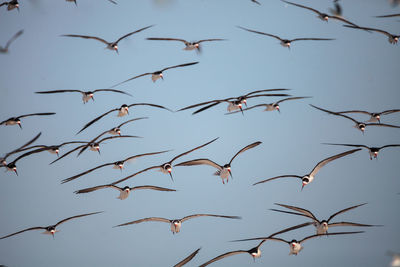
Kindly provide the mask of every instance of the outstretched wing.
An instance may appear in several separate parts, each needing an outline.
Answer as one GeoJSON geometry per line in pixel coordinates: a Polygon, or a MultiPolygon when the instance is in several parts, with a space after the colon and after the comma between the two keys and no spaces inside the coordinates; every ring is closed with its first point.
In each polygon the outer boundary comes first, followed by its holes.
{"type": "Polygon", "coordinates": [[[334,160],[345,156],[353,153],[362,149],[359,148],[357,149],[355,149],[344,152],[330,157],[323,160],[318,163],[314,168],[310,174],[310,176],[315,176],[318,171],[324,166],[330,162],[334,160]]]}
{"type": "Polygon", "coordinates": [[[207,216],[210,217],[218,217],[222,218],[237,219],[241,219],[241,217],[239,216],[228,216],[222,215],[206,214],[196,214],[192,215],[186,216],[180,220],[183,222],[190,219],[194,218],[207,216]]]}
{"type": "Polygon", "coordinates": [[[87,39],[91,39],[96,40],[108,45],[109,43],[105,40],[101,38],[93,36],[80,35],[72,34],[68,34],[66,35],[62,35],[60,36],[69,37],[75,37],[87,39]]]}
{"type": "Polygon", "coordinates": [[[95,212],[83,214],[74,216],[64,219],[60,221],[56,224],[55,225],[56,228],[57,226],[70,220],[78,218],[87,216],[96,214],[104,212],[102,211],[98,212],[95,212]]]}
{"type": "Polygon", "coordinates": [[[263,142],[258,141],[256,142],[255,142],[243,148],[234,155],[230,161],[229,164],[230,165],[235,158],[240,154],[259,145],[263,142]]]}
{"type": "Polygon", "coordinates": [[[204,267],[216,261],[223,259],[223,258],[235,255],[244,253],[248,253],[248,251],[244,250],[236,250],[238,251],[233,251],[222,254],[214,258],[199,266],[200,267],[204,267]]]}
{"type": "Polygon", "coordinates": [[[192,253],[187,257],[172,267],[181,267],[190,261],[196,256],[200,249],[200,248],[198,249],[192,253]]]}
{"type": "Polygon", "coordinates": [[[186,166],[203,165],[208,165],[213,167],[217,169],[217,170],[221,170],[223,168],[220,165],[208,159],[194,159],[196,160],[185,161],[187,162],[182,162],[178,164],[174,165],[174,167],[179,166],[186,166]]]}
{"type": "Polygon", "coordinates": [[[351,210],[364,205],[368,203],[363,203],[361,204],[360,204],[346,208],[339,211],[333,214],[328,218],[327,222],[330,223],[328,222],[336,216],[343,213],[351,210]]]}
{"type": "Polygon", "coordinates": [[[114,226],[115,227],[125,226],[127,225],[136,224],[149,221],[154,221],[170,223],[170,220],[165,218],[157,217],[148,217],[150,218],[145,218],[133,221],[118,225],[114,226]]]}
{"type": "Polygon", "coordinates": [[[302,179],[302,177],[297,175],[280,175],[282,176],[278,176],[274,177],[264,180],[254,183],[253,186],[258,184],[263,183],[277,179],[282,178],[297,178],[302,179]]]}
{"type": "Polygon", "coordinates": [[[154,26],[155,25],[152,25],[145,27],[135,31],[129,33],[119,38],[115,43],[117,43],[123,39],[129,36],[142,31],[154,26]]]}
{"type": "Polygon", "coordinates": [[[217,140],[219,137],[216,138],[204,144],[194,148],[190,150],[178,155],[175,157],[170,161],[171,163],[177,159],[192,152],[201,148],[208,145],[209,144],[217,140]]]}
{"type": "Polygon", "coordinates": [[[107,188],[111,188],[115,189],[119,191],[122,191],[122,188],[112,185],[99,185],[101,186],[97,186],[83,189],[75,191],[74,193],[77,194],[88,193],[101,189],[107,188]]]}
{"type": "Polygon", "coordinates": [[[14,235],[16,235],[20,233],[32,230],[37,230],[46,229],[46,227],[30,227],[32,228],[28,228],[14,233],[1,237],[0,238],[0,239],[4,239],[10,237],[14,235]]]}
{"type": "Polygon", "coordinates": [[[238,28],[251,32],[259,34],[264,35],[275,38],[281,41],[282,41],[282,37],[281,39],[279,36],[267,33],[262,32],[249,29],[245,28],[246,27],[237,26],[238,28]]]}
{"type": "Polygon", "coordinates": [[[178,65],[167,67],[161,70],[161,72],[166,71],[166,70],[176,68],[188,66],[197,64],[200,62],[193,62],[189,63],[181,64],[178,65]]]}

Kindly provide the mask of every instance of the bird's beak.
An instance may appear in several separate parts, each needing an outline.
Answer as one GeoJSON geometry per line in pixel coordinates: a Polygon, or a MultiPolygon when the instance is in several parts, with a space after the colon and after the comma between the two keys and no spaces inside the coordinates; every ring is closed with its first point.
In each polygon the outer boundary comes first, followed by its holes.
{"type": "Polygon", "coordinates": [[[117,48],[115,48],[116,53],[119,55],[119,52],[117,48]]]}
{"type": "Polygon", "coordinates": [[[170,176],[172,181],[174,181],[173,178],[171,171],[170,169],[168,172],[170,176]]]}
{"type": "Polygon", "coordinates": [[[98,151],[99,155],[101,154],[100,151],[100,149],[99,148],[95,149],[98,151]]]}
{"type": "Polygon", "coordinates": [[[94,101],[94,96],[91,96],[92,101],[94,101]]]}
{"type": "Polygon", "coordinates": [[[57,157],[59,157],[59,152],[57,150],[56,153],[57,157]]]}
{"type": "Polygon", "coordinates": [[[278,106],[277,105],[276,109],[280,114],[280,107],[278,106]]]}
{"type": "Polygon", "coordinates": [[[18,173],[16,168],[13,168],[13,170],[18,177],[18,173]]]}
{"type": "Polygon", "coordinates": [[[306,184],[304,183],[302,183],[301,192],[306,184]]]}
{"type": "Polygon", "coordinates": [[[240,104],[238,105],[241,112],[244,117],[244,111],[243,113],[242,105],[240,104]]]}
{"type": "Polygon", "coordinates": [[[21,130],[22,128],[21,123],[19,122],[17,123],[20,128],[21,130]]]}
{"type": "Polygon", "coordinates": [[[229,175],[230,173],[231,178],[233,178],[233,177],[231,169],[228,169],[229,175]]]}
{"type": "Polygon", "coordinates": [[[163,75],[161,72],[160,77],[163,81],[164,80],[163,75]]]}

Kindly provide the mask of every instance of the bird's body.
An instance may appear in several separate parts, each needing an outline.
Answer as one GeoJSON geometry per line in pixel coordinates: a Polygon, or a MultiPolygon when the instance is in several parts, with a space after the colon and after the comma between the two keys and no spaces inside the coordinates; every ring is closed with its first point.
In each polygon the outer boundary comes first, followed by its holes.
{"type": "Polygon", "coordinates": [[[16,0],[12,0],[8,2],[4,2],[0,4],[0,7],[4,5],[8,6],[7,7],[7,10],[10,11],[14,9],[17,9],[19,12],[19,2],[16,0]]]}

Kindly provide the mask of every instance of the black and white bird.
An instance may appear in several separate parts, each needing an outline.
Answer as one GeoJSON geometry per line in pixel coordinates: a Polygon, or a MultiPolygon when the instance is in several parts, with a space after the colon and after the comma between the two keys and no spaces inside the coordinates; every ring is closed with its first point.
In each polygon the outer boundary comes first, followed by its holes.
{"type": "Polygon", "coordinates": [[[173,38],[162,38],[151,37],[145,39],[149,40],[168,41],[179,41],[184,43],[185,47],[185,48],[182,49],[187,51],[196,50],[197,52],[201,52],[201,48],[200,44],[204,42],[217,41],[224,41],[227,39],[220,39],[216,38],[212,39],[205,39],[197,41],[190,42],[183,39],[173,38]]]}
{"type": "Polygon", "coordinates": [[[217,169],[217,171],[213,174],[221,177],[223,185],[224,184],[225,184],[224,180],[226,179],[228,183],[229,177],[230,176],[232,177],[231,165],[234,159],[240,154],[261,144],[262,142],[258,141],[244,147],[235,154],[227,164],[221,165],[218,164],[208,159],[197,159],[179,163],[174,166],[174,167],[179,166],[185,166],[204,165],[208,165],[213,167],[217,169]]]}
{"type": "Polygon", "coordinates": [[[160,70],[153,72],[149,72],[138,75],[128,79],[124,81],[119,83],[112,86],[110,87],[115,87],[124,83],[135,79],[141,77],[149,75],[151,75],[151,78],[153,82],[156,82],[159,78],[164,79],[163,72],[167,70],[177,68],[189,66],[194,65],[200,63],[198,62],[190,62],[192,63],[188,63],[176,65],[164,68],[160,70]]]}
{"type": "Polygon", "coordinates": [[[97,92],[113,92],[127,95],[132,96],[132,95],[126,92],[120,90],[112,89],[96,89],[92,91],[85,91],[74,89],[68,89],[64,90],[59,90],[43,91],[39,91],[34,93],[41,94],[49,94],[62,93],[77,92],[82,94],[82,100],[84,104],[88,102],[91,98],[94,102],[94,94],[97,92]]]}
{"type": "Polygon", "coordinates": [[[380,123],[381,121],[381,116],[390,114],[400,112],[400,109],[390,109],[392,110],[387,110],[380,112],[371,112],[360,110],[353,110],[337,112],[338,113],[342,114],[353,113],[365,114],[370,116],[369,120],[366,122],[376,122],[380,123]]]}
{"type": "Polygon", "coordinates": [[[400,128],[400,126],[386,124],[380,123],[366,123],[355,120],[355,119],[348,116],[340,113],[327,110],[310,104],[310,106],[311,106],[317,109],[333,115],[340,116],[350,120],[354,122],[355,124],[353,127],[359,130],[363,133],[364,133],[366,127],[369,126],[376,126],[385,127],[396,128],[400,128]]]}
{"type": "Polygon", "coordinates": [[[238,28],[254,33],[267,36],[272,37],[280,41],[280,43],[283,47],[287,47],[289,50],[292,42],[299,41],[327,41],[334,40],[336,39],[328,38],[302,38],[288,39],[284,39],[276,35],[271,34],[253,30],[249,29],[244,27],[238,26],[238,28]]]}
{"type": "Polygon", "coordinates": [[[172,189],[154,186],[150,185],[146,185],[133,187],[126,186],[122,188],[111,184],[107,184],[109,185],[102,185],[83,189],[73,192],[77,194],[88,193],[98,190],[108,188],[117,189],[120,193],[120,195],[116,198],[122,200],[123,200],[127,198],[132,191],[136,190],[147,189],[159,191],[169,191],[167,192],[175,191],[177,190],[172,189]]]}
{"type": "Polygon", "coordinates": [[[337,159],[361,150],[360,148],[356,149],[355,149],[344,152],[327,158],[321,161],[315,166],[311,172],[307,174],[302,176],[296,175],[283,175],[274,177],[254,183],[253,185],[255,185],[282,178],[293,178],[300,179],[302,182],[302,188],[303,190],[304,186],[310,183],[314,180],[315,176],[321,168],[330,162],[337,159]]]}
{"type": "Polygon", "coordinates": [[[17,39],[17,38],[23,34],[23,30],[21,30],[19,31],[12,36],[8,41],[4,47],[0,46],[0,53],[7,53],[9,48],[9,47],[13,41],[17,39]]]}
{"type": "MultiPolygon", "coordinates": [[[[65,0],[68,2],[74,2],[76,6],[77,4],[77,0],[65,0]]],[[[110,2],[116,5],[117,3],[116,2],[112,0],[107,0],[110,2]]]]}
{"type": "Polygon", "coordinates": [[[47,226],[41,226],[28,228],[11,234],[1,237],[0,238],[0,239],[4,239],[21,233],[32,230],[46,230],[42,233],[45,234],[51,234],[54,238],[54,234],[57,232],[59,232],[60,231],[55,228],[62,224],[73,219],[74,219],[91,215],[102,213],[102,211],[100,212],[95,212],[78,215],[73,216],[62,220],[53,225],[47,226]]]}
{"type": "Polygon", "coordinates": [[[120,106],[122,107],[112,109],[108,111],[97,117],[91,121],[86,124],[77,134],[78,134],[105,116],[115,111],[118,111],[117,117],[122,117],[129,114],[129,108],[137,106],[148,106],[163,109],[173,112],[171,110],[163,106],[154,104],[146,103],[135,103],[130,105],[124,104],[120,106]]]}
{"type": "Polygon", "coordinates": [[[170,227],[173,234],[178,233],[179,233],[183,222],[188,220],[191,219],[201,217],[215,217],[233,219],[241,219],[241,217],[237,216],[213,215],[215,214],[195,214],[187,216],[186,216],[180,219],[169,219],[158,217],[153,217],[145,218],[129,222],[115,226],[113,227],[127,226],[125,225],[137,224],[143,222],[152,221],[165,222],[170,224],[170,227]]]}
{"type": "Polygon", "coordinates": [[[332,145],[337,145],[341,146],[356,147],[365,148],[368,150],[370,157],[370,159],[371,161],[374,157],[376,160],[381,149],[387,148],[390,147],[400,147],[400,144],[392,144],[379,147],[370,147],[365,145],[351,144],[343,144],[329,143],[325,143],[323,144],[332,145]]]}
{"type": "Polygon", "coordinates": [[[34,142],[40,137],[41,133],[40,131],[34,138],[33,138],[23,145],[16,149],[12,150],[12,151],[5,154],[4,156],[0,157],[0,161],[1,165],[5,166],[7,165],[7,161],[6,161],[8,157],[14,154],[19,152],[25,148],[26,147],[30,145],[34,142]]]}
{"type": "Polygon", "coordinates": [[[161,151],[157,152],[153,152],[135,155],[129,157],[122,160],[119,160],[114,162],[102,164],[100,165],[83,172],[68,178],[62,180],[62,183],[64,183],[72,181],[95,170],[108,166],[113,166],[113,169],[118,169],[122,170],[124,168],[124,164],[139,158],[146,156],[154,155],[167,152],[168,151],[161,151]]]}
{"type": "Polygon", "coordinates": [[[5,120],[1,122],[0,121],[0,125],[17,125],[22,129],[21,123],[20,119],[23,118],[33,116],[45,116],[57,114],[53,112],[48,112],[46,113],[37,113],[27,114],[16,117],[12,117],[5,120]]]}
{"type": "Polygon", "coordinates": [[[155,25],[151,25],[146,27],[145,27],[135,31],[126,34],[115,41],[113,42],[108,42],[105,40],[101,38],[93,36],[80,35],[72,34],[63,35],[61,36],[68,37],[75,37],[87,39],[93,39],[101,42],[107,45],[106,48],[107,49],[116,51],[118,55],[118,44],[121,40],[134,34],[142,31],[154,26],[155,25]]]}
{"type": "Polygon", "coordinates": [[[372,28],[362,27],[354,25],[342,25],[349,28],[358,29],[369,31],[373,31],[386,35],[390,44],[397,44],[398,41],[400,37],[400,35],[395,35],[388,32],[380,29],[372,28]]]}
{"type": "Polygon", "coordinates": [[[330,227],[341,226],[371,227],[376,225],[363,224],[350,222],[329,222],[338,215],[359,207],[365,205],[366,203],[361,204],[349,207],[341,210],[333,214],[326,220],[319,220],[315,217],[313,213],[306,209],[301,208],[289,205],[275,203],[275,204],[288,209],[293,210],[298,212],[293,212],[276,209],[270,209],[278,212],[302,216],[306,217],[312,220],[308,225],[313,225],[316,229],[316,234],[318,235],[327,234],[330,227]]]}
{"type": "Polygon", "coordinates": [[[15,9],[15,7],[18,11],[19,13],[19,2],[16,0],[11,0],[11,1],[0,3],[0,7],[4,5],[8,6],[7,7],[8,12],[9,11],[15,9]]]}
{"type": "Polygon", "coordinates": [[[172,170],[172,166],[173,162],[179,158],[192,152],[208,145],[217,140],[219,138],[216,138],[206,143],[187,151],[176,156],[169,161],[164,163],[160,165],[157,165],[146,168],[140,171],[128,176],[113,183],[111,184],[115,185],[127,180],[137,175],[153,169],[157,169],[161,172],[165,174],[169,174],[171,178],[172,182],[173,181],[172,170]]]}
{"type": "Polygon", "coordinates": [[[247,105],[247,99],[253,98],[260,97],[279,96],[277,97],[286,96],[290,96],[287,94],[269,94],[271,93],[266,94],[265,92],[281,91],[291,90],[289,89],[280,88],[276,89],[266,89],[254,91],[241,96],[225,98],[225,99],[212,100],[192,105],[180,109],[177,111],[181,111],[198,107],[205,106],[193,112],[192,115],[199,113],[212,107],[216,106],[221,103],[228,103],[227,111],[230,112],[237,110],[243,111],[243,105],[247,105]]]}
{"type": "MultiPolygon", "coordinates": [[[[254,108],[261,107],[266,108],[262,111],[271,111],[278,110],[276,111],[280,112],[280,106],[279,104],[286,101],[293,100],[309,98],[312,98],[310,97],[288,97],[290,98],[285,98],[275,102],[271,103],[267,103],[259,104],[243,109],[243,111],[246,111],[254,108]]],[[[240,111],[236,111],[227,113],[226,114],[232,114],[237,113],[240,111]]]]}
{"type": "Polygon", "coordinates": [[[178,263],[173,266],[174,267],[181,267],[188,263],[190,261],[196,256],[200,249],[200,248],[196,250],[184,259],[178,263]]]}
{"type": "Polygon", "coordinates": [[[329,19],[332,19],[341,21],[351,25],[359,27],[357,25],[343,18],[342,16],[330,15],[327,14],[319,11],[313,8],[302,5],[295,3],[283,0],[282,1],[288,4],[292,5],[312,11],[318,15],[318,19],[319,18],[324,21],[328,22],[329,19]]]}

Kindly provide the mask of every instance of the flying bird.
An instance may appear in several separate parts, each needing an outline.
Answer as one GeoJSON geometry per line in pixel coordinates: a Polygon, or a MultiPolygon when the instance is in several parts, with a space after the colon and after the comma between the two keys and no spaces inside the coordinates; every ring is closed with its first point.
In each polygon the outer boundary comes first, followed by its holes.
{"type": "Polygon", "coordinates": [[[333,115],[340,116],[348,119],[354,122],[355,124],[353,127],[359,130],[363,133],[364,133],[366,127],[369,126],[376,126],[385,127],[396,128],[400,128],[400,126],[386,124],[378,123],[368,123],[360,122],[346,115],[340,113],[327,110],[310,104],[310,106],[311,106],[317,109],[333,115]]]}
{"type": "Polygon", "coordinates": [[[196,256],[200,249],[200,248],[196,250],[184,259],[172,267],[181,267],[188,263],[190,261],[196,256]]]}
{"type": "Polygon", "coordinates": [[[173,66],[167,67],[157,71],[153,72],[149,72],[136,76],[135,76],[117,84],[110,87],[115,87],[124,83],[143,76],[151,75],[151,78],[153,82],[156,82],[159,78],[164,79],[163,76],[163,72],[167,70],[177,68],[194,65],[200,63],[198,62],[190,62],[192,63],[187,63],[173,66]]]}
{"type": "Polygon", "coordinates": [[[129,222],[115,226],[113,227],[127,226],[125,225],[137,224],[143,222],[152,221],[165,222],[170,224],[171,230],[173,234],[181,232],[180,231],[180,229],[183,222],[187,220],[199,217],[206,217],[204,216],[211,217],[216,217],[232,219],[241,219],[241,217],[237,216],[213,215],[215,214],[194,214],[182,218],[180,219],[169,219],[157,217],[153,217],[141,219],[129,222]]]}
{"type": "Polygon", "coordinates": [[[121,117],[129,114],[129,108],[136,106],[148,106],[163,109],[173,112],[171,110],[167,108],[160,105],[153,104],[147,103],[135,103],[130,105],[124,104],[120,106],[122,107],[112,109],[108,111],[97,117],[91,121],[86,124],[77,134],[78,134],[105,116],[115,111],[118,111],[118,117],[121,117]]]}
{"type": "Polygon", "coordinates": [[[105,40],[101,38],[93,36],[79,35],[71,34],[63,35],[61,36],[68,37],[75,37],[87,39],[93,39],[101,42],[107,45],[106,48],[111,50],[115,50],[117,53],[118,55],[118,43],[123,39],[129,36],[147,29],[154,26],[155,25],[151,25],[146,27],[145,27],[135,31],[126,34],[115,41],[113,42],[108,42],[105,40]]]}
{"type": "Polygon", "coordinates": [[[121,194],[116,198],[122,200],[123,200],[127,198],[131,192],[135,190],[148,189],[159,191],[167,191],[171,192],[172,191],[177,191],[173,189],[172,189],[154,186],[148,185],[132,187],[126,186],[122,188],[111,184],[107,184],[109,185],[102,185],[83,189],[73,192],[77,194],[88,193],[101,189],[110,188],[118,190],[121,194]]]}
{"type": "Polygon", "coordinates": [[[158,151],[160,152],[155,152],[140,154],[131,156],[122,160],[117,161],[100,165],[78,174],[63,180],[62,179],[62,183],[64,183],[72,181],[95,170],[99,169],[106,166],[110,166],[112,165],[114,169],[118,169],[122,170],[124,168],[124,164],[128,162],[132,161],[138,158],[146,156],[154,155],[167,152],[168,151],[158,151]]]}
{"type": "Polygon", "coordinates": [[[399,39],[400,35],[395,35],[383,30],[379,29],[363,27],[361,27],[354,25],[342,25],[349,28],[358,29],[360,29],[368,31],[373,31],[381,33],[387,36],[390,44],[397,44],[397,43],[399,39]]]}
{"type": "Polygon", "coordinates": [[[8,49],[12,42],[17,39],[17,38],[23,34],[23,30],[20,30],[11,37],[4,47],[0,46],[0,53],[7,53],[8,51],[8,49]]]}
{"type": "Polygon", "coordinates": [[[303,190],[304,186],[312,182],[313,181],[315,176],[321,168],[330,162],[337,159],[353,153],[362,149],[359,148],[355,149],[344,152],[327,158],[319,162],[313,169],[310,173],[302,176],[296,175],[283,175],[274,177],[254,183],[253,185],[255,185],[281,178],[297,178],[302,180],[302,188],[303,190]]]}
{"type": "Polygon", "coordinates": [[[115,185],[133,177],[141,173],[148,171],[148,170],[157,169],[163,173],[165,174],[169,174],[171,178],[172,182],[173,181],[172,172],[172,165],[175,160],[194,151],[206,146],[217,140],[219,138],[216,138],[204,144],[187,151],[176,156],[172,159],[171,160],[160,165],[157,165],[146,168],[140,171],[128,176],[113,183],[111,185],[115,185]]]}
{"type": "Polygon", "coordinates": [[[271,34],[253,30],[238,26],[238,28],[251,32],[272,37],[280,41],[280,43],[283,47],[287,47],[289,50],[292,42],[299,41],[325,41],[334,40],[336,39],[328,38],[302,38],[288,39],[284,39],[276,35],[271,34]]]}
{"type": "Polygon", "coordinates": [[[16,8],[18,11],[19,13],[19,2],[16,0],[12,0],[8,2],[7,1],[2,3],[0,3],[0,7],[4,5],[7,5],[7,9],[8,11],[12,10],[16,8]]]}
{"type": "Polygon", "coordinates": [[[183,166],[204,165],[208,165],[213,167],[217,169],[217,171],[213,174],[221,177],[223,185],[224,183],[225,185],[224,179],[229,180],[229,176],[233,177],[232,176],[231,168],[231,164],[236,157],[240,154],[261,144],[262,142],[258,141],[246,146],[240,150],[233,156],[229,162],[229,163],[223,165],[223,166],[216,163],[208,159],[197,159],[184,162],[175,165],[174,167],[179,166],[183,166]]]}
{"type": "Polygon", "coordinates": [[[224,41],[227,39],[205,39],[197,41],[190,42],[183,39],[173,38],[158,38],[153,37],[149,38],[145,38],[148,40],[170,41],[179,41],[184,43],[185,46],[186,47],[182,49],[188,51],[197,49],[196,50],[196,51],[201,52],[201,48],[200,45],[202,42],[219,41],[224,41]]]}
{"type": "Polygon", "coordinates": [[[389,147],[399,147],[400,145],[400,144],[392,144],[379,147],[370,147],[365,145],[351,144],[341,144],[329,143],[325,143],[323,144],[332,145],[347,146],[351,147],[355,147],[366,148],[368,151],[370,156],[370,160],[372,160],[374,158],[378,159],[377,158],[377,157],[381,149],[389,147]]]}
{"type": "Polygon", "coordinates": [[[318,19],[319,18],[324,21],[328,22],[329,19],[339,20],[348,24],[359,27],[357,25],[347,20],[340,16],[333,15],[329,15],[325,13],[323,13],[313,8],[302,5],[287,1],[283,0],[282,1],[288,4],[292,5],[312,11],[318,15],[318,19]]]}
{"type": "Polygon", "coordinates": [[[46,113],[35,113],[23,115],[16,117],[12,117],[1,122],[0,121],[0,125],[17,125],[22,129],[21,123],[20,119],[23,118],[33,116],[42,116],[53,115],[57,113],[52,112],[48,112],[46,113]]]}
{"type": "Polygon", "coordinates": [[[283,204],[275,203],[275,204],[285,208],[297,211],[299,213],[286,211],[275,209],[270,209],[278,212],[302,216],[306,217],[312,220],[308,225],[313,225],[316,229],[316,234],[318,235],[327,234],[329,227],[342,226],[347,226],[368,227],[377,226],[373,225],[364,224],[349,222],[329,222],[338,215],[359,207],[365,205],[366,203],[361,204],[349,207],[341,210],[333,214],[326,220],[319,220],[315,217],[313,213],[306,209],[301,208],[293,206],[283,204]]]}
{"type": "Polygon", "coordinates": [[[99,92],[113,92],[127,95],[132,96],[132,95],[126,92],[114,89],[98,89],[91,91],[84,91],[72,89],[68,89],[64,90],[60,90],[44,91],[39,91],[34,93],[41,94],[48,94],[72,92],[77,92],[82,94],[82,100],[84,104],[87,103],[91,98],[94,102],[94,93],[99,92]]]}
{"type": "Polygon", "coordinates": [[[30,145],[34,142],[40,137],[41,133],[40,131],[35,137],[20,147],[12,151],[7,153],[2,157],[0,157],[0,161],[1,165],[6,166],[7,164],[6,159],[10,156],[21,151],[21,150],[30,145]]]}
{"type": "Polygon", "coordinates": [[[380,112],[371,112],[360,110],[353,110],[337,112],[338,113],[343,114],[352,113],[356,113],[365,114],[370,116],[370,119],[366,122],[381,122],[380,120],[382,115],[388,115],[394,113],[400,112],[400,109],[390,109],[392,110],[387,110],[380,112]]]}
{"type": "Polygon", "coordinates": [[[56,230],[56,227],[70,220],[95,214],[102,213],[102,211],[100,212],[95,212],[78,215],[70,217],[67,218],[60,221],[53,225],[47,226],[41,226],[28,228],[2,237],[0,237],[0,239],[4,239],[21,233],[32,230],[44,230],[46,231],[42,233],[45,234],[51,234],[54,238],[54,234],[57,232],[59,232],[59,230],[56,230]]]}

